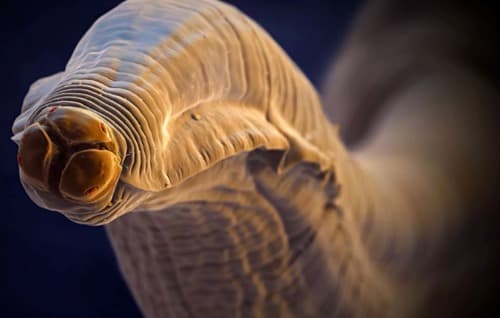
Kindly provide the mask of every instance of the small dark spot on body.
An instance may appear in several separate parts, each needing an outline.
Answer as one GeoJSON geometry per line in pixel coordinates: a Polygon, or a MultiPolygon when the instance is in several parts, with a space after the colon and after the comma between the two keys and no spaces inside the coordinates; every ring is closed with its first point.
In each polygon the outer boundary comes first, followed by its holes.
{"type": "Polygon", "coordinates": [[[330,200],[326,202],[324,206],[324,210],[327,212],[334,213],[336,213],[339,218],[341,218],[344,216],[342,208],[336,205],[333,201],[330,200]]]}
{"type": "Polygon", "coordinates": [[[199,114],[191,113],[191,117],[192,119],[197,121],[201,119],[201,116],[199,114]]]}

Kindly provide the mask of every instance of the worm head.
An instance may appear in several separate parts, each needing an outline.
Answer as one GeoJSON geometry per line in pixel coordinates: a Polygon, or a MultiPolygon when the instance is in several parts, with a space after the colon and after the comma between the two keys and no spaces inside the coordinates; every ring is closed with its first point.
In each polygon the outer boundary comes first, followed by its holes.
{"type": "Polygon", "coordinates": [[[44,110],[34,122],[25,128],[19,143],[18,160],[21,180],[30,198],[41,207],[62,212],[74,221],[87,223],[84,216],[88,213],[94,213],[109,205],[112,199],[114,190],[121,174],[120,156],[117,143],[110,125],[97,115],[89,111],[74,107],[54,106],[44,110]]]}

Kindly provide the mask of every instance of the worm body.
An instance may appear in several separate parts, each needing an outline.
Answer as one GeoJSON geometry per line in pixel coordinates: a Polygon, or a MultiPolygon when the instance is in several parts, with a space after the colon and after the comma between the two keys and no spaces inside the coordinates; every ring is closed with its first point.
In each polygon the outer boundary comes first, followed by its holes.
{"type": "MultiPolygon", "coordinates": [[[[202,1],[197,3],[170,1],[126,1],[97,21],[78,44],[64,72],[41,80],[32,87],[23,106],[23,112],[14,125],[14,134],[22,133],[22,129],[38,121],[48,109],[62,105],[89,110],[110,124],[117,135],[124,139],[121,143],[121,182],[140,191],[155,192],[168,188],[234,154],[258,148],[292,150],[284,164],[306,157],[327,167],[331,160],[325,152],[329,149],[328,139],[322,138],[322,133],[329,129],[329,123],[324,119],[318,97],[310,83],[261,28],[230,6],[210,1],[202,1]]],[[[117,216],[109,216],[89,222],[105,223],[117,216]]]]}
{"type": "MultiPolygon", "coordinates": [[[[437,286],[446,285],[440,292],[455,290],[463,280],[453,279],[476,265],[451,252],[470,218],[470,202],[481,200],[487,186],[483,172],[478,167],[495,162],[479,159],[470,151],[473,144],[477,153],[487,153],[487,112],[471,112],[469,107],[476,95],[467,93],[451,99],[465,82],[487,102],[496,97],[482,79],[454,65],[428,73],[405,86],[398,86],[384,102],[391,106],[366,144],[352,153],[344,147],[333,124],[325,116],[318,96],[311,84],[277,44],[256,23],[231,6],[213,0],[127,0],[97,20],[78,44],[64,71],[33,83],[13,127],[14,139],[19,145],[20,178],[30,198],[41,207],[60,212],[75,222],[93,225],[106,225],[122,271],[145,316],[156,317],[408,317],[434,314],[433,308],[442,308],[433,302],[437,286]],[[437,269],[443,254],[458,265],[447,272],[437,269]],[[471,116],[475,118],[467,129],[463,124],[471,116]]],[[[334,81],[349,83],[359,64],[341,56],[334,81]]],[[[333,89],[327,100],[346,101],[341,110],[359,102],[347,90],[333,89]]],[[[379,87],[391,84],[401,68],[386,68],[379,87]]],[[[351,47],[358,48],[355,36],[351,47]]]]}

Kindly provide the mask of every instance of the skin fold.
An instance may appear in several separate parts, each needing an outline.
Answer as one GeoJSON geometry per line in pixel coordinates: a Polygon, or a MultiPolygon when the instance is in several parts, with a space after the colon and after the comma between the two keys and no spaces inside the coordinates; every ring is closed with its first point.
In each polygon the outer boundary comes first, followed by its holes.
{"type": "Polygon", "coordinates": [[[370,1],[358,17],[324,84],[323,103],[310,82],[262,28],[235,8],[217,1],[127,0],[96,21],[77,46],[64,71],[33,83],[13,127],[14,139],[19,145],[20,180],[31,199],[39,206],[59,212],[77,223],[106,226],[121,270],[145,317],[445,317],[476,314],[486,309],[494,288],[494,237],[498,153],[494,141],[497,125],[494,107],[499,100],[494,49],[476,37],[489,27],[478,10],[471,13],[459,6],[414,4],[406,11],[395,1],[370,1]],[[471,54],[469,47],[481,48],[481,54],[471,54]]]}

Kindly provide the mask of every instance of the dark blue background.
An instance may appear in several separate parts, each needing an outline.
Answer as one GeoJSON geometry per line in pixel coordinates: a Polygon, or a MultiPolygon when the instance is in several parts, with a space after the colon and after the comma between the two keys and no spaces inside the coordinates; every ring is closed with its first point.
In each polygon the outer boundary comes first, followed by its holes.
{"type": "MultiPolygon", "coordinates": [[[[34,205],[25,194],[18,179],[16,156],[17,146],[9,140],[11,124],[19,112],[23,98],[30,84],[37,79],[62,70],[73,49],[83,34],[97,18],[120,2],[116,0],[73,0],[53,1],[10,1],[3,3],[1,35],[0,68],[2,114],[1,118],[1,175],[2,185],[1,244],[2,258],[0,271],[2,275],[0,299],[2,303],[1,317],[140,317],[139,312],[118,271],[113,254],[102,227],[94,228],[71,223],[61,215],[43,210],[34,205]]],[[[316,85],[320,83],[329,62],[338,48],[359,1],[242,1],[230,1],[262,25],[275,38],[316,85]]]]}

